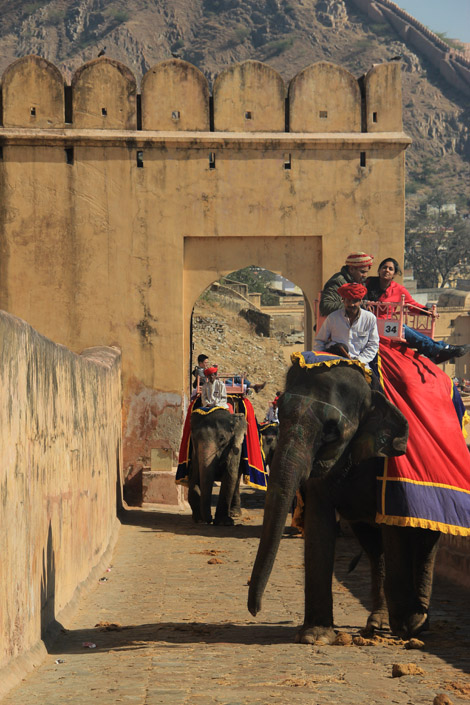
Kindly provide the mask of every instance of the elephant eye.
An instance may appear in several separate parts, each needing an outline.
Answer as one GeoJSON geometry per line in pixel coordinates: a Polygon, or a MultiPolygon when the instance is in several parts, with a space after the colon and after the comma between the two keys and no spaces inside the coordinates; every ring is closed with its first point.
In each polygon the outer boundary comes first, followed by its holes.
{"type": "Polygon", "coordinates": [[[340,431],[337,422],[333,420],[329,420],[324,424],[323,431],[323,439],[324,443],[331,443],[339,440],[340,436],[340,431]]]}

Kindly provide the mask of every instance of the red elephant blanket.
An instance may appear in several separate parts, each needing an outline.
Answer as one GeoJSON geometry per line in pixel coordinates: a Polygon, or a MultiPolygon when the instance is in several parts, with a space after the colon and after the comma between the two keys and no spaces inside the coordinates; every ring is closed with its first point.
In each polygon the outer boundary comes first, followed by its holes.
{"type": "Polygon", "coordinates": [[[470,535],[470,456],[453,402],[454,387],[452,381],[438,366],[405,345],[381,337],[378,367],[386,397],[397,406],[409,422],[409,437],[406,454],[399,457],[386,459],[383,477],[378,477],[378,503],[377,522],[403,526],[421,527],[462,536],[470,535]]]}

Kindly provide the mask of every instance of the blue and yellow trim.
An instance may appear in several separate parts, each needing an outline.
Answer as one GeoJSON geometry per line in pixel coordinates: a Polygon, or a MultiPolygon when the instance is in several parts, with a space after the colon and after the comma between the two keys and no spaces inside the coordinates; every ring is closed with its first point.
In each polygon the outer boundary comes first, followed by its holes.
{"type": "Polygon", "coordinates": [[[295,352],[291,354],[291,360],[292,364],[297,363],[302,368],[310,369],[323,366],[330,367],[338,365],[351,365],[360,368],[369,384],[372,379],[372,374],[369,368],[363,363],[357,360],[346,358],[322,351],[304,351],[302,352],[295,352]],[[311,359],[315,361],[310,362],[311,359]]]}

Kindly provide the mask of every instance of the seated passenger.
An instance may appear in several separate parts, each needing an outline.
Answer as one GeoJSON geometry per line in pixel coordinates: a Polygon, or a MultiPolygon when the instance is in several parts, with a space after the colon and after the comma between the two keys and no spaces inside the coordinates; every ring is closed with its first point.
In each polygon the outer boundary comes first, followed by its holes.
{"type": "Polygon", "coordinates": [[[229,409],[227,398],[225,383],[217,378],[218,366],[214,366],[205,369],[204,374],[206,379],[205,383],[202,387],[201,395],[202,407],[213,407],[217,406],[222,408],[229,409]]]}
{"type": "Polygon", "coordinates": [[[342,308],[343,304],[341,297],[338,293],[338,288],[343,285],[349,283],[354,283],[363,284],[368,276],[373,262],[373,257],[363,252],[354,252],[347,256],[345,265],[327,281],[323,288],[320,303],[320,315],[326,316],[340,308],[342,308]]]}
{"type": "Polygon", "coordinates": [[[265,423],[279,423],[278,412],[277,403],[274,401],[270,403],[268,410],[265,417],[265,423]]]}
{"type": "MultiPolygon", "coordinates": [[[[405,303],[422,313],[429,313],[426,307],[413,299],[407,289],[402,285],[394,281],[395,274],[401,274],[398,262],[393,258],[388,257],[381,262],[378,268],[378,276],[368,278],[366,282],[368,300],[373,301],[395,303],[401,303],[402,294],[405,296],[405,303]]],[[[436,364],[444,362],[454,357],[460,357],[470,351],[470,345],[457,346],[448,344],[443,341],[436,341],[404,324],[403,333],[406,341],[410,348],[416,349],[418,353],[426,356],[436,364]]],[[[379,308],[377,312],[377,318],[385,317],[386,311],[381,313],[379,308]]]]}
{"type": "Polygon", "coordinates": [[[338,287],[337,292],[342,301],[343,307],[332,312],[325,320],[316,335],[314,343],[314,350],[332,352],[352,359],[356,359],[368,366],[375,358],[379,349],[379,337],[376,318],[374,314],[360,308],[367,292],[366,287],[358,283],[349,283],[338,287]]]}
{"type": "Polygon", "coordinates": [[[194,378],[193,385],[193,389],[198,387],[198,378],[200,387],[205,381],[204,371],[208,368],[209,364],[209,360],[208,356],[204,354],[199,354],[197,360],[197,366],[193,369],[192,374],[194,378]]]}

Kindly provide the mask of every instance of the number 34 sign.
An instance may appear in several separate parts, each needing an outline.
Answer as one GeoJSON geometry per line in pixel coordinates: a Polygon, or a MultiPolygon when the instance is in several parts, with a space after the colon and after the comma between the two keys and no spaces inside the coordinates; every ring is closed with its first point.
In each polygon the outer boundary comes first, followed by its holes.
{"type": "Polygon", "coordinates": [[[399,321],[394,321],[379,319],[378,322],[379,334],[386,337],[395,338],[399,337],[399,321]]]}

